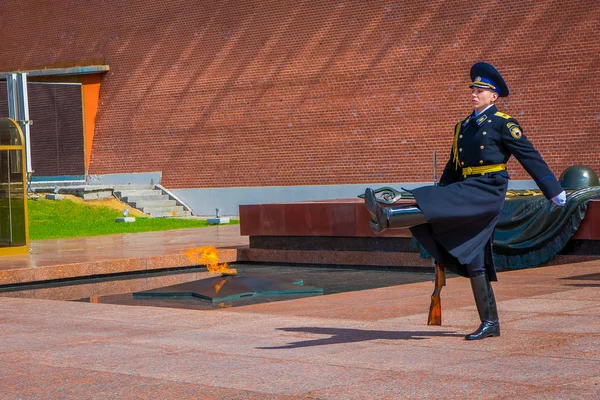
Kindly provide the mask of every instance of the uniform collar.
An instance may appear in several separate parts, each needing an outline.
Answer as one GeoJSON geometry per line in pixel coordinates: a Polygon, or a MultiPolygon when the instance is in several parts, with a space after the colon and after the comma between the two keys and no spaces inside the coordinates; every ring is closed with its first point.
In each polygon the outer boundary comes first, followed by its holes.
{"type": "Polygon", "coordinates": [[[491,104],[483,110],[482,111],[481,113],[478,113],[474,108],[473,113],[473,117],[475,118],[479,116],[479,115],[484,113],[489,109],[492,107],[496,107],[495,106],[494,104],[491,104]]]}
{"type": "Polygon", "coordinates": [[[469,118],[469,120],[474,120],[478,126],[480,126],[489,118],[497,112],[497,107],[493,104],[492,104],[481,112],[482,113],[477,113],[475,109],[472,114],[469,118]]]}

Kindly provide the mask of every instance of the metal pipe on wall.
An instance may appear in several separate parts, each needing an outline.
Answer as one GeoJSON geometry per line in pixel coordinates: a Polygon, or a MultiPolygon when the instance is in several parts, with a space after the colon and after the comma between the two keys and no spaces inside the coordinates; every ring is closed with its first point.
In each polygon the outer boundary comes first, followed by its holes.
{"type": "Polygon", "coordinates": [[[25,142],[26,166],[28,177],[33,173],[31,163],[30,128],[32,121],[29,120],[29,108],[27,86],[27,73],[12,73],[6,75],[8,100],[8,105],[9,117],[17,122],[20,126],[23,133],[25,142]]]}

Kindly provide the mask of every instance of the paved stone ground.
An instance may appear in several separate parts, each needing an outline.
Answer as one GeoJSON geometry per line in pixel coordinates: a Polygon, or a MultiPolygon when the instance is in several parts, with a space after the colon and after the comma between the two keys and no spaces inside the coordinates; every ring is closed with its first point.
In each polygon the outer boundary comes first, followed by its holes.
{"type": "Polygon", "coordinates": [[[600,399],[600,260],[501,273],[499,283],[495,285],[501,318],[502,336],[471,343],[461,338],[479,324],[467,279],[452,278],[442,293],[444,327],[430,327],[425,324],[432,284],[427,282],[245,306],[219,310],[192,310],[0,297],[0,399],[111,399],[115,398],[164,399],[214,398],[219,399],[390,399],[409,398],[600,399]]]}

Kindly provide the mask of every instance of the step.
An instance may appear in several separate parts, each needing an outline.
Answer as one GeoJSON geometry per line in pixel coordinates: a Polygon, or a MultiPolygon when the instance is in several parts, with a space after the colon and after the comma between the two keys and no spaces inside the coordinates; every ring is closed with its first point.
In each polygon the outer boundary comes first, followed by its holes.
{"type": "Polygon", "coordinates": [[[132,184],[128,185],[113,185],[114,190],[117,191],[124,191],[143,190],[151,190],[154,188],[150,185],[146,184],[132,184]]]}
{"type": "Polygon", "coordinates": [[[144,189],[142,190],[115,190],[115,195],[120,198],[126,197],[137,196],[146,196],[161,195],[162,191],[158,190],[148,189],[144,189]]]}
{"type": "Polygon", "coordinates": [[[159,194],[155,194],[153,195],[137,196],[133,196],[121,197],[121,201],[128,203],[132,203],[140,201],[151,201],[164,200],[168,200],[171,198],[167,195],[159,194]]]}
{"type": "Polygon", "coordinates": [[[124,188],[115,188],[114,194],[122,201],[138,210],[153,217],[178,217],[182,218],[192,216],[191,211],[186,209],[181,205],[177,205],[178,201],[173,199],[160,188],[151,189],[135,188],[130,189],[126,187],[124,188]]]}
{"type": "Polygon", "coordinates": [[[163,200],[160,199],[156,200],[151,200],[139,201],[131,202],[127,201],[128,204],[135,208],[140,209],[159,207],[170,207],[177,206],[177,202],[174,200],[163,200]]]}

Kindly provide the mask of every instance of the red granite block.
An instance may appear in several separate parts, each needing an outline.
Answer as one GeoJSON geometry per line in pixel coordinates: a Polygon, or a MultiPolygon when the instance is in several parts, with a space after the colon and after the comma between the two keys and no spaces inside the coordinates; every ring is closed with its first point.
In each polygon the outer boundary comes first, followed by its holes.
{"type": "Polygon", "coordinates": [[[329,203],[329,207],[332,223],[332,236],[355,236],[357,228],[357,203],[334,203],[329,203]]]}
{"type": "Polygon", "coordinates": [[[41,281],[59,279],[76,277],[89,276],[93,275],[93,262],[80,262],[82,263],[61,264],[34,268],[34,275],[33,280],[37,281],[41,281]]]}
{"type": "Polygon", "coordinates": [[[261,228],[259,231],[259,235],[267,236],[286,235],[284,224],[285,218],[285,207],[281,204],[260,204],[260,212],[261,228]]]}
{"type": "Polygon", "coordinates": [[[239,205],[240,225],[241,235],[246,235],[250,236],[259,234],[262,227],[261,223],[261,204],[256,205],[239,205]]]}
{"type": "Polygon", "coordinates": [[[239,249],[226,249],[220,248],[218,249],[219,253],[219,259],[221,263],[230,263],[238,261],[239,254],[239,249]]]}
{"type": "Polygon", "coordinates": [[[5,285],[25,282],[29,282],[34,280],[34,272],[33,268],[29,267],[22,268],[16,268],[12,269],[0,270],[0,285],[5,285]]]}
{"type": "Polygon", "coordinates": [[[79,284],[75,285],[72,285],[56,287],[43,288],[32,290],[33,296],[37,299],[64,300],[75,300],[84,298],[88,298],[94,295],[94,289],[96,284],[79,284]]]}
{"type": "Polygon", "coordinates": [[[355,234],[357,236],[361,236],[368,237],[375,236],[370,228],[370,224],[371,216],[364,204],[358,204],[355,209],[355,221],[356,219],[355,234]]]}
{"type": "Polygon", "coordinates": [[[584,220],[582,221],[578,230],[573,237],[573,239],[588,240],[600,240],[600,200],[593,200],[588,203],[588,206],[584,220]]]}
{"type": "Polygon", "coordinates": [[[331,213],[331,206],[327,203],[317,202],[319,203],[306,203],[306,211],[305,218],[308,236],[327,236],[331,235],[333,227],[333,219],[331,213]]]}
{"type": "MultiPolygon", "coordinates": [[[[285,203],[276,203],[251,206],[240,206],[240,214],[241,234],[252,236],[327,236],[350,237],[370,237],[375,236],[371,231],[369,223],[371,217],[365,206],[362,199],[337,199],[311,202],[285,203]]],[[[397,237],[411,237],[409,229],[393,229],[376,236],[397,237]]],[[[401,201],[396,204],[410,204],[414,201],[401,201]]]]}
{"type": "MultiPolygon", "coordinates": [[[[92,292],[94,296],[105,296],[147,290],[149,285],[148,284],[152,278],[148,278],[144,277],[144,278],[121,280],[114,280],[96,283],[94,284],[92,292]]],[[[173,276],[179,276],[178,274],[173,276]]],[[[158,278],[164,278],[163,276],[158,278]]]]}
{"type": "Polygon", "coordinates": [[[280,250],[258,249],[242,249],[240,253],[239,261],[260,262],[290,263],[309,264],[342,265],[396,266],[401,267],[431,267],[430,260],[420,258],[419,253],[391,252],[344,251],[314,250],[280,250]]]}
{"type": "Polygon", "coordinates": [[[171,255],[166,255],[147,257],[145,258],[146,262],[146,269],[151,270],[167,268],[173,268],[196,265],[196,263],[192,261],[183,254],[173,254],[171,255]]]}
{"type": "Polygon", "coordinates": [[[138,271],[142,271],[147,269],[147,262],[146,258],[124,258],[125,259],[99,261],[93,263],[93,274],[98,275],[118,273],[125,272],[138,271]]]}
{"type": "Polygon", "coordinates": [[[307,204],[303,203],[293,203],[289,204],[282,204],[272,205],[272,208],[277,207],[282,209],[283,213],[283,217],[282,226],[276,228],[278,232],[285,232],[285,235],[294,236],[304,236],[310,234],[310,229],[307,225],[307,204]]]}
{"type": "Polygon", "coordinates": [[[35,298],[35,291],[33,290],[19,290],[21,291],[6,292],[0,293],[0,297],[6,297],[25,298],[35,298]]]}

